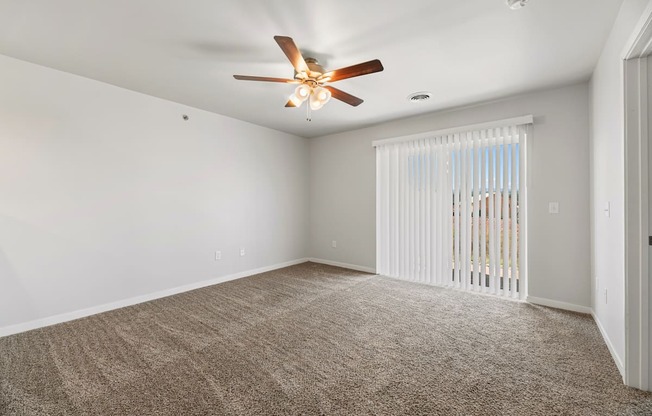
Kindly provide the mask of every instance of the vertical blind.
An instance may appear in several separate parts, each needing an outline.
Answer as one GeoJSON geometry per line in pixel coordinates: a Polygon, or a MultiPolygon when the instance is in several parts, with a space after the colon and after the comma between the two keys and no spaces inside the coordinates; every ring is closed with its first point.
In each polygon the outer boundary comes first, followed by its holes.
{"type": "Polygon", "coordinates": [[[526,149],[528,133],[531,129],[532,116],[400,139],[375,141],[377,164],[377,272],[383,275],[420,282],[522,299],[526,295],[525,257],[526,149]]]}

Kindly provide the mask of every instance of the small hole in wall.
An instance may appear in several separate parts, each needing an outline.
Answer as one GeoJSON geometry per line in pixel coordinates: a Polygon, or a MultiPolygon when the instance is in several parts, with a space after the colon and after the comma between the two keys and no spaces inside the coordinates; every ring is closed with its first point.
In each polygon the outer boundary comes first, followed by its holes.
{"type": "Polygon", "coordinates": [[[187,121],[189,120],[189,116],[185,114],[182,115],[183,120],[187,121]]]}

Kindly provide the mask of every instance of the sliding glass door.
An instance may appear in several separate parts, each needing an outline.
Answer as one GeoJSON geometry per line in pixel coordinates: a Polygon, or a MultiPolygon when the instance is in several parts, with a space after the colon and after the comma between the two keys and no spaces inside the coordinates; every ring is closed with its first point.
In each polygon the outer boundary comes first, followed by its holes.
{"type": "Polygon", "coordinates": [[[521,123],[438,133],[423,137],[381,141],[375,143],[377,155],[377,269],[380,274],[415,281],[523,299],[526,293],[525,276],[525,248],[526,144],[530,123],[521,123]]]}

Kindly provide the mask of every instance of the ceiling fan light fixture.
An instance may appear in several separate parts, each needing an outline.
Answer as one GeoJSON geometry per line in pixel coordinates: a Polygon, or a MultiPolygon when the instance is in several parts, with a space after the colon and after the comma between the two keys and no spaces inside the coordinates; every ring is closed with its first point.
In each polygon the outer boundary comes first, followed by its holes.
{"type": "Polygon", "coordinates": [[[309,85],[305,84],[300,84],[295,90],[295,95],[302,101],[306,100],[310,95],[311,93],[311,89],[309,85]]]}
{"type": "Polygon", "coordinates": [[[328,89],[321,87],[317,87],[313,92],[317,95],[317,99],[324,104],[325,104],[329,101],[331,97],[331,93],[328,89]]]}
{"type": "Polygon", "coordinates": [[[324,104],[323,102],[319,101],[314,93],[312,94],[311,94],[309,103],[311,110],[318,110],[322,108],[324,104]]]}
{"type": "Polygon", "coordinates": [[[506,0],[506,3],[509,8],[513,10],[517,10],[520,9],[525,6],[528,0],[506,0]]]}
{"type": "Polygon", "coordinates": [[[317,110],[321,108],[329,101],[331,97],[331,93],[328,89],[318,86],[312,90],[310,97],[310,106],[312,110],[317,110]]]}

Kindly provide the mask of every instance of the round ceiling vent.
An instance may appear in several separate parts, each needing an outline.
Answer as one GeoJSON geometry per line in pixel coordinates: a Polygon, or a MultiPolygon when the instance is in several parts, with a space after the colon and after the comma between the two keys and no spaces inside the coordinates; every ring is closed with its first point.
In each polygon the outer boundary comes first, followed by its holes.
{"type": "Polygon", "coordinates": [[[423,91],[425,92],[418,92],[411,94],[408,96],[408,100],[412,102],[421,102],[429,100],[432,96],[432,93],[423,91]]]}

